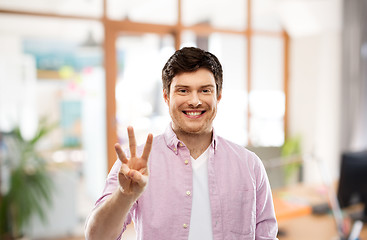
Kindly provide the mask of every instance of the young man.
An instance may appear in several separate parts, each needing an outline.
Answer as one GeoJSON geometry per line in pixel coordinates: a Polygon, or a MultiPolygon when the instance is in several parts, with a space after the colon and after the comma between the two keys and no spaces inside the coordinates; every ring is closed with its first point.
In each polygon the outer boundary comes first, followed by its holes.
{"type": "Polygon", "coordinates": [[[217,112],[217,105],[221,99],[222,81],[222,67],[217,58],[212,54],[197,48],[184,48],[174,53],[163,68],[162,74],[164,99],[168,106],[172,121],[165,133],[154,138],[149,133],[145,146],[137,147],[132,127],[128,127],[129,145],[130,151],[126,156],[118,144],[114,145],[119,158],[109,173],[102,197],[97,201],[96,206],[86,223],[86,239],[119,239],[128,224],[134,221],[138,239],[155,240],[187,239],[191,240],[248,239],[276,239],[277,226],[268,179],[261,161],[255,154],[236,144],[217,136],[213,130],[212,124],[217,112]]]}

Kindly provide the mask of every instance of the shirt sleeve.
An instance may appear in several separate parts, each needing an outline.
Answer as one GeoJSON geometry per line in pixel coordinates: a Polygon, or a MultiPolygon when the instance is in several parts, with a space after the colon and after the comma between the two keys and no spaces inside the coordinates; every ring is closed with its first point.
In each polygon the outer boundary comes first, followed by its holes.
{"type": "Polygon", "coordinates": [[[274,207],[272,198],[272,194],[268,178],[264,167],[260,159],[256,155],[257,163],[255,168],[256,184],[256,240],[264,240],[277,239],[277,235],[278,229],[277,221],[275,215],[274,207]]]}
{"type": "MultiPolygon", "coordinates": [[[[112,167],[110,172],[107,177],[104,189],[101,197],[97,200],[95,204],[95,208],[96,208],[102,204],[119,186],[118,179],[118,174],[121,167],[121,163],[118,159],[112,167]]],[[[135,202],[130,210],[124,223],[123,227],[119,236],[117,240],[121,239],[121,237],[127,226],[131,223],[133,214],[136,210],[137,206],[137,203],[135,202]]]]}

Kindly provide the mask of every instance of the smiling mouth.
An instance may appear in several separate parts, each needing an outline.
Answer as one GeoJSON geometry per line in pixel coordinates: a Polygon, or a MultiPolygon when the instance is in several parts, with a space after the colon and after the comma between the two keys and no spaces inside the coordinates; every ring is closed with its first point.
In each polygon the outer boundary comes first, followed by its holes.
{"type": "Polygon", "coordinates": [[[201,115],[205,113],[205,111],[183,111],[183,113],[189,116],[197,116],[201,115]]]}

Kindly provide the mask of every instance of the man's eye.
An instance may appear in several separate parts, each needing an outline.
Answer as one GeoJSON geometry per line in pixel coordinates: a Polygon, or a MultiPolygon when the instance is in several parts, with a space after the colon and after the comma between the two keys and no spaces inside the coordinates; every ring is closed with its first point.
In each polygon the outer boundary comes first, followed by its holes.
{"type": "Polygon", "coordinates": [[[203,89],[202,92],[205,93],[211,93],[211,90],[209,89],[203,89]]]}
{"type": "Polygon", "coordinates": [[[179,89],[178,92],[181,93],[186,93],[188,91],[185,89],[179,89]]]}

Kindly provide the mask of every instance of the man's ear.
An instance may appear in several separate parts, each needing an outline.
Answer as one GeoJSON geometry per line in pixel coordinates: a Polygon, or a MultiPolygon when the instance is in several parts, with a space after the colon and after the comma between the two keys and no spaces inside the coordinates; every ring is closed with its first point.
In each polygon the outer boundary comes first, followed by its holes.
{"type": "Polygon", "coordinates": [[[164,100],[168,105],[169,101],[169,97],[168,93],[166,89],[163,89],[163,96],[164,100]]]}
{"type": "Polygon", "coordinates": [[[222,97],[222,91],[220,91],[219,95],[218,93],[217,102],[219,103],[222,97]]]}

